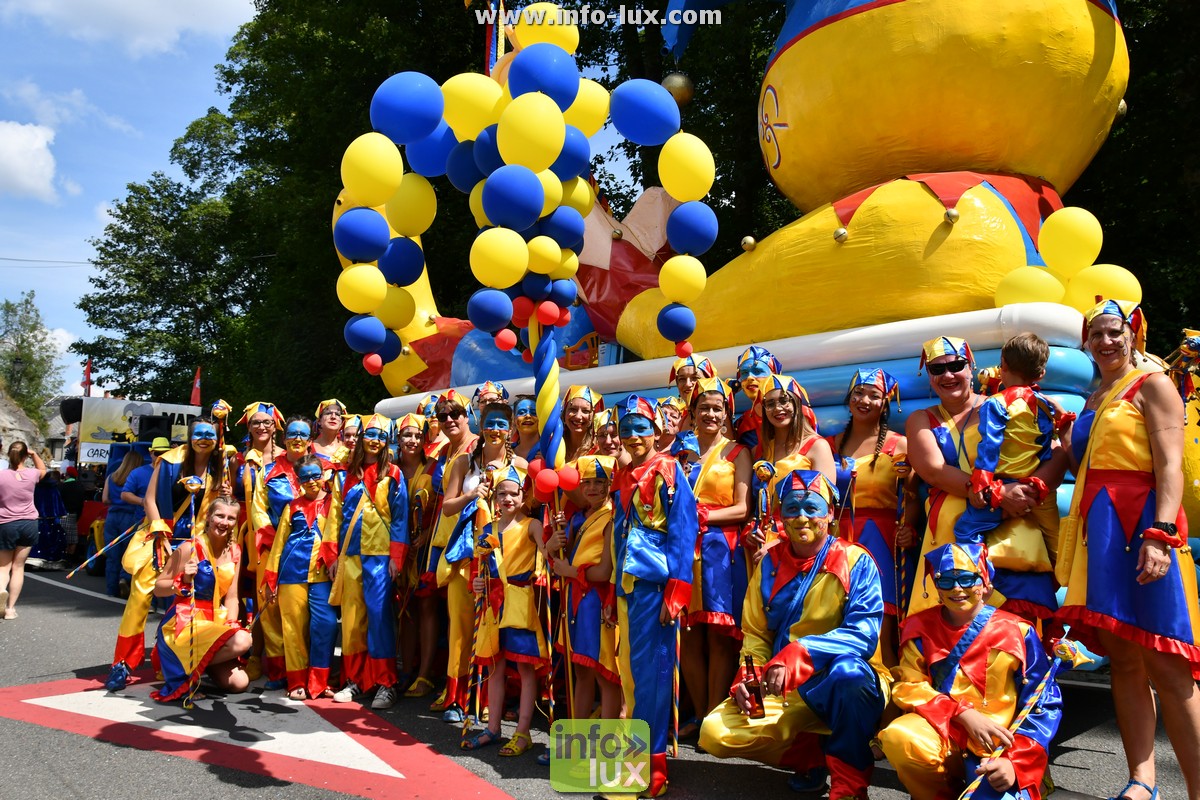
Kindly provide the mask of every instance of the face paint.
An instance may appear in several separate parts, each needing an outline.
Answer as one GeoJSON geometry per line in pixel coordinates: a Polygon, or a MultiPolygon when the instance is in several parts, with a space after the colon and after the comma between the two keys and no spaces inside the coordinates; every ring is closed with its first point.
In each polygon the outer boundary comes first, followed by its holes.
{"type": "Polygon", "coordinates": [[[308,424],[301,422],[292,422],[286,427],[285,439],[289,440],[296,439],[300,439],[307,440],[311,438],[311,429],[308,424]]]}
{"type": "Polygon", "coordinates": [[[798,490],[787,492],[781,505],[781,515],[784,519],[803,518],[826,518],[830,512],[830,505],[823,496],[818,493],[810,491],[802,493],[798,490]]]}
{"type": "Polygon", "coordinates": [[[528,399],[523,399],[517,402],[514,410],[515,416],[519,419],[523,417],[537,417],[536,404],[534,400],[528,399]]]}
{"type": "Polygon", "coordinates": [[[492,413],[487,416],[484,421],[482,426],[484,430],[490,430],[507,431],[511,429],[510,423],[507,417],[501,413],[492,413]]]}
{"type": "Polygon", "coordinates": [[[307,464],[300,467],[297,471],[297,476],[301,483],[306,483],[312,481],[319,481],[323,474],[320,466],[313,464],[307,464]]]}
{"type": "Polygon", "coordinates": [[[769,364],[763,360],[753,360],[745,363],[738,369],[738,378],[744,381],[747,378],[764,378],[768,377],[772,374],[769,364]]]}
{"type": "Polygon", "coordinates": [[[192,441],[216,441],[217,437],[217,431],[213,425],[206,423],[199,423],[193,429],[191,436],[192,441]]]}
{"type": "Polygon", "coordinates": [[[622,439],[636,437],[655,436],[654,426],[652,422],[645,417],[634,414],[629,414],[622,418],[619,423],[619,434],[622,439]]]}
{"type": "Polygon", "coordinates": [[[361,434],[361,438],[366,441],[372,441],[376,440],[381,441],[386,441],[387,436],[386,432],[379,428],[372,427],[367,429],[361,434]]]}

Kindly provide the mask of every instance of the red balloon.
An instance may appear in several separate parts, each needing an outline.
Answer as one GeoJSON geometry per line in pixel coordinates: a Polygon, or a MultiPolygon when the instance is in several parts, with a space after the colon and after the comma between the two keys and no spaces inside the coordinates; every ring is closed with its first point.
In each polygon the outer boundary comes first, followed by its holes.
{"type": "Polygon", "coordinates": [[[536,312],[536,316],[539,322],[544,325],[553,325],[558,321],[560,313],[560,309],[555,303],[548,301],[543,301],[537,305],[536,312]]]}
{"type": "Polygon", "coordinates": [[[519,296],[512,300],[514,320],[518,317],[523,317],[527,319],[533,314],[535,307],[534,302],[529,298],[525,296],[519,296]]]}
{"type": "Polygon", "coordinates": [[[530,320],[528,316],[519,316],[514,314],[512,318],[512,324],[518,328],[527,328],[530,320]]]}
{"type": "Polygon", "coordinates": [[[548,495],[559,487],[559,475],[552,469],[542,469],[534,479],[535,488],[539,494],[548,495]]]}
{"type": "Polygon", "coordinates": [[[516,332],[509,328],[503,328],[493,337],[497,348],[503,351],[510,351],[516,346],[518,338],[516,332]]]}
{"type": "Polygon", "coordinates": [[[364,355],[362,363],[364,368],[371,375],[377,376],[381,373],[384,366],[381,356],[375,353],[364,355]]]}
{"type": "Polygon", "coordinates": [[[527,470],[527,474],[530,480],[536,480],[536,476],[545,468],[545,460],[539,457],[534,459],[528,463],[527,470]]]}
{"type": "Polygon", "coordinates": [[[544,504],[550,503],[554,498],[554,491],[543,492],[535,486],[533,492],[537,501],[544,504]]]}
{"type": "Polygon", "coordinates": [[[579,486],[581,478],[578,470],[570,466],[564,466],[558,469],[558,483],[560,488],[564,491],[571,491],[575,489],[579,486]]]}
{"type": "Polygon", "coordinates": [[[564,327],[570,323],[571,315],[570,307],[562,307],[559,317],[555,324],[556,327],[564,327]]]}
{"type": "Polygon", "coordinates": [[[530,350],[525,350],[522,354],[521,358],[523,362],[532,364],[533,359],[533,352],[530,350]]]}
{"type": "Polygon", "coordinates": [[[678,358],[685,358],[691,355],[693,351],[693,346],[686,340],[676,344],[675,352],[678,358]]]}

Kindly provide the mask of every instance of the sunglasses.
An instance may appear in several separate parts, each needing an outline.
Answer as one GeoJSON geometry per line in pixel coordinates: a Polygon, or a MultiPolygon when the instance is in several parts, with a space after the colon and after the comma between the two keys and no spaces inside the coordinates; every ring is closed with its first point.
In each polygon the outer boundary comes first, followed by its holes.
{"type": "Polygon", "coordinates": [[[958,373],[967,367],[968,363],[966,359],[957,359],[949,362],[934,364],[927,364],[928,373],[932,376],[940,376],[947,372],[958,373]]]}
{"type": "Polygon", "coordinates": [[[455,409],[447,412],[440,412],[436,414],[436,418],[443,423],[450,419],[458,419],[464,417],[466,414],[465,410],[459,409],[455,409]]]}
{"type": "Polygon", "coordinates": [[[951,590],[956,587],[967,589],[976,585],[982,583],[983,579],[981,575],[973,573],[962,573],[955,575],[943,575],[936,578],[934,582],[938,589],[945,590],[951,590]]]}

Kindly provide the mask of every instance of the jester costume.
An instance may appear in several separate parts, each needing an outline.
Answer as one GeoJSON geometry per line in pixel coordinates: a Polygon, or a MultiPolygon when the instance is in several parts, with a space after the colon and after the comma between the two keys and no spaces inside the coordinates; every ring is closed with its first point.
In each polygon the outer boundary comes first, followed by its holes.
{"type": "MultiPolygon", "coordinates": [[[[1150,439],[1145,420],[1134,401],[1148,373],[1134,369],[1113,384],[1095,411],[1087,408],[1076,421],[1071,444],[1080,463],[1069,515],[1063,519],[1064,537],[1056,569],[1058,577],[1069,589],[1056,618],[1072,626],[1071,634],[1097,653],[1105,653],[1094,632],[1100,628],[1149,649],[1181,655],[1190,662],[1193,676],[1200,680],[1200,611],[1197,604],[1196,574],[1187,542],[1187,520],[1181,507],[1173,521],[1179,530],[1169,550],[1170,564],[1165,576],[1142,585],[1135,580],[1142,538],[1169,539],[1155,528],[1156,486],[1150,439]]],[[[1085,326],[1101,313],[1118,314],[1132,326],[1140,344],[1146,331],[1139,307],[1107,300],[1085,316],[1085,326]]]]}
{"type": "MultiPolygon", "coordinates": [[[[993,592],[987,602],[1030,620],[1050,617],[1056,607],[1052,554],[1058,549],[1058,510],[1055,495],[1047,491],[1042,501],[1027,514],[1007,519],[983,537],[996,572],[993,592]]],[[[966,420],[961,430],[943,405],[925,409],[933,436],[946,463],[972,475],[981,443],[981,431],[972,422],[977,418],[978,406],[966,420]]],[[[969,504],[965,497],[958,497],[931,486],[926,506],[928,523],[922,546],[922,554],[955,540],[955,523],[969,504]]],[[[973,364],[973,357],[965,340],[949,337],[940,337],[924,343],[921,364],[944,355],[954,355],[973,364]]],[[[914,591],[907,613],[917,613],[936,604],[934,599],[914,591]]]]}
{"type": "MultiPolygon", "coordinates": [[[[742,660],[751,656],[761,679],[776,664],[785,668],[784,696],[765,696],[765,718],[747,718],[732,697],[716,707],[701,724],[700,747],[717,758],[745,758],[803,773],[825,765],[832,777],[830,798],[865,798],[874,761],[869,744],[887,701],[890,677],[879,655],[879,633],[883,612],[878,569],[865,549],[827,533],[818,552],[810,558],[797,557],[788,541],[775,541],[751,578],[743,612],[742,660]]],[[[790,492],[817,492],[833,507],[837,492],[818,471],[796,470],[783,477],[774,496],[776,511],[790,492]]],[[[735,676],[734,688],[748,679],[744,665],[735,676]]]]}
{"type": "Polygon", "coordinates": [[[150,695],[155,701],[168,702],[187,694],[192,685],[197,684],[212,659],[225,643],[239,628],[234,620],[228,620],[224,601],[235,577],[241,555],[239,546],[232,542],[228,545],[233,560],[216,568],[209,559],[211,547],[203,533],[195,538],[195,557],[199,563],[191,585],[194,597],[177,596],[158,627],[155,652],[164,680],[162,687],[150,695]]]}
{"type": "MultiPolygon", "coordinates": [[[[619,659],[627,715],[649,723],[651,763],[649,794],[657,797],[667,786],[666,752],[673,701],[673,676],[676,665],[676,627],[660,623],[660,610],[665,606],[673,618],[678,616],[691,597],[692,566],[698,525],[696,500],[681,468],[668,454],[652,452],[643,463],[618,469],[614,483],[613,583],[615,588],[619,625],[624,633],[619,659]]],[[[631,394],[617,409],[620,420],[634,414],[657,424],[655,407],[647,400],[631,394]]]]}
{"type": "MultiPolygon", "coordinates": [[[[248,523],[254,532],[253,551],[258,554],[252,558],[256,568],[256,584],[260,606],[259,623],[263,641],[263,653],[264,671],[269,681],[286,680],[286,646],[283,632],[285,626],[281,616],[282,606],[278,603],[264,603],[267,571],[265,566],[277,536],[277,530],[284,514],[294,500],[302,495],[300,482],[291,459],[285,456],[274,460],[265,480],[253,494],[248,523]]],[[[303,624],[298,619],[291,619],[286,626],[295,630],[303,624]]]]}
{"type": "MultiPolygon", "coordinates": [[[[906,713],[891,722],[879,735],[883,750],[914,800],[954,800],[975,776],[975,770],[990,753],[955,721],[958,714],[973,708],[1001,726],[1008,727],[1029,702],[1050,666],[1035,628],[1016,615],[984,605],[971,622],[959,628],[949,625],[939,605],[909,617],[902,628],[900,660],[892,693],[896,705],[906,713]]],[[[1062,718],[1062,699],[1057,683],[1049,680],[1031,712],[1014,732],[1014,744],[1000,756],[1012,762],[1017,784],[1007,793],[996,791],[983,779],[973,796],[995,800],[1004,797],[1037,800],[1048,761],[1048,750],[1062,718]]],[[[982,547],[974,544],[945,544],[926,555],[927,576],[953,572],[986,576],[992,571],[982,547]]]]}
{"type": "Polygon", "coordinates": [[[751,401],[751,407],[741,415],[733,424],[736,441],[754,451],[758,450],[762,422],[761,399],[760,384],[765,378],[782,373],[782,365],[778,358],[761,346],[751,345],[739,356],[737,364],[737,378],[741,385],[743,391],[751,401]]]}

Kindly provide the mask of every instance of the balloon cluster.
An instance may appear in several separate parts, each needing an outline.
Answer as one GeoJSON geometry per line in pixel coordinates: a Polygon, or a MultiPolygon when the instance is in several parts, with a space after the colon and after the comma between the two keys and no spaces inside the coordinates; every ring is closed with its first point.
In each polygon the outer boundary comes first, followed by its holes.
{"type": "Polygon", "coordinates": [[[1052,213],[1042,223],[1037,244],[1047,268],[1031,265],[1019,267],[1006,275],[999,283],[993,297],[998,308],[1011,303],[1036,302],[1052,302],[1065,304],[1083,313],[1094,306],[1098,297],[1126,299],[1140,303],[1142,296],[1142,289],[1138,280],[1129,270],[1116,265],[1094,263],[1102,248],[1103,234],[1099,221],[1087,210],[1077,207],[1065,207],[1052,213]]]}

